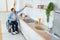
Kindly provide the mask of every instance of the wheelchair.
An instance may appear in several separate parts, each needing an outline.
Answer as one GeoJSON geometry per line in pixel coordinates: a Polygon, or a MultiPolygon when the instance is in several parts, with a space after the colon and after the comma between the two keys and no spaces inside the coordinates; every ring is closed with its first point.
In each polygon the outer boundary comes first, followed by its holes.
{"type": "MultiPolygon", "coordinates": [[[[9,23],[9,20],[7,20],[6,23],[6,27],[9,33],[12,33],[12,27],[9,23]]],[[[18,32],[22,32],[21,31],[20,21],[18,19],[18,32]]]]}

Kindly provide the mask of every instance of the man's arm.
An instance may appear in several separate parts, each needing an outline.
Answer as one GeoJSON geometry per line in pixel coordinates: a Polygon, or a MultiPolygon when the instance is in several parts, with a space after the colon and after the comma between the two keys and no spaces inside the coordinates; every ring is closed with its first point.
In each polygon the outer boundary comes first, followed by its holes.
{"type": "Polygon", "coordinates": [[[18,11],[16,12],[18,13],[24,10],[26,8],[23,8],[18,11]]]}
{"type": "Polygon", "coordinates": [[[11,12],[8,16],[9,23],[11,23],[12,19],[12,17],[11,19],[12,14],[11,12]]]}
{"type": "Polygon", "coordinates": [[[27,7],[29,6],[25,5],[24,8],[23,8],[16,12],[18,13],[22,11],[27,7]]]}

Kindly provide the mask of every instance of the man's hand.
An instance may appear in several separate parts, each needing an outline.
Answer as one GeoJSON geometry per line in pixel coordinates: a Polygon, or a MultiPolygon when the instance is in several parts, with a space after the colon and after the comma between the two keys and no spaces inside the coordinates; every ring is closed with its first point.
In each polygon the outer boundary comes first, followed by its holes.
{"type": "Polygon", "coordinates": [[[29,6],[25,5],[24,8],[25,8],[29,6]]]}
{"type": "Polygon", "coordinates": [[[29,5],[25,5],[24,8],[28,7],[32,8],[33,7],[29,5]]]}

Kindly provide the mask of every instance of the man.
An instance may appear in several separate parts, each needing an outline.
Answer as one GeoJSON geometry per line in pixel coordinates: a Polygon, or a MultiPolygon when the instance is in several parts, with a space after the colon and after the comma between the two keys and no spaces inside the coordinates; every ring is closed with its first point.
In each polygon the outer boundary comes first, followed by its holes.
{"type": "Polygon", "coordinates": [[[26,5],[25,7],[21,9],[18,11],[17,11],[13,8],[12,7],[11,12],[8,18],[9,22],[9,23],[12,27],[12,32],[13,30],[12,34],[15,35],[13,34],[18,34],[18,15],[17,14],[23,10],[23,9],[27,7],[26,5]]]}

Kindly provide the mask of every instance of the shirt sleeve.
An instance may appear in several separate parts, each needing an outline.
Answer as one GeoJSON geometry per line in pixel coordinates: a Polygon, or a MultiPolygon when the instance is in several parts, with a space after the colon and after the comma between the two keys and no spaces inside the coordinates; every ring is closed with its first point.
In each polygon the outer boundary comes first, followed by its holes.
{"type": "Polygon", "coordinates": [[[8,16],[9,23],[11,23],[12,19],[12,17],[11,19],[12,14],[11,12],[8,16]]]}
{"type": "Polygon", "coordinates": [[[18,11],[17,10],[17,14],[25,9],[23,8],[18,11]]]}

